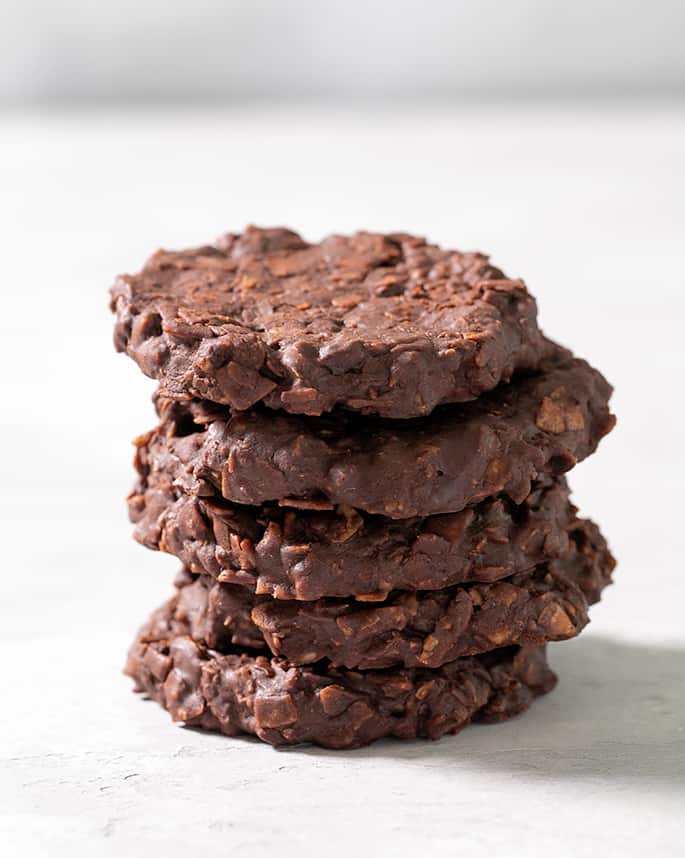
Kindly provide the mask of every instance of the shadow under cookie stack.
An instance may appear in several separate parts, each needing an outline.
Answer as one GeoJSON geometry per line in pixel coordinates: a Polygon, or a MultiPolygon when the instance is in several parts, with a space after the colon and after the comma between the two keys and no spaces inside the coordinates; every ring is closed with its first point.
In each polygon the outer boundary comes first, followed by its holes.
{"type": "Polygon", "coordinates": [[[290,230],[252,228],[196,250],[156,253],[138,275],[120,277],[112,289],[116,346],[160,383],[155,402],[160,424],[136,440],[137,483],[128,500],[138,542],[176,556],[183,564],[173,597],[153,613],[132,644],[126,668],[136,686],[167,709],[174,720],[232,735],[249,732],[274,745],[310,742],[333,748],[354,748],[385,736],[437,738],[475,721],[499,721],[520,713],[557,682],[546,661],[545,644],[577,636],[610,577],[615,563],[597,526],[577,515],[563,474],[590,454],[615,422],[608,406],[612,388],[595,369],[540,334],[534,301],[521,281],[508,279],[481,254],[446,251],[406,234],[334,236],[311,246],[290,230]]]}

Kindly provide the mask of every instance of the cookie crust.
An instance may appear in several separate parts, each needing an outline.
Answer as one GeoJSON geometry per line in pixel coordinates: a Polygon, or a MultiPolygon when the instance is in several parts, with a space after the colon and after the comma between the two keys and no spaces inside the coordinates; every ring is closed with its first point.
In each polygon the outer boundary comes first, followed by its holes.
{"type": "Polygon", "coordinates": [[[537,375],[519,379],[469,404],[446,406],[430,416],[412,421],[387,421],[339,413],[319,418],[304,418],[257,409],[237,414],[198,400],[182,403],[160,397],[156,403],[163,423],[142,441],[142,445],[162,446],[188,464],[186,489],[201,496],[217,496],[240,504],[258,505],[272,501],[299,509],[330,509],[342,505],[395,519],[457,512],[487,498],[502,494],[519,504],[530,494],[533,482],[541,477],[558,476],[592,453],[615,422],[608,405],[612,389],[600,373],[560,348],[537,375]]]}
{"type": "Polygon", "coordinates": [[[176,721],[233,736],[247,732],[274,746],[310,743],[336,749],[360,747],[383,737],[438,739],[445,734],[458,732],[472,721],[502,721],[528,709],[535,697],[551,691],[557,679],[546,664],[544,647],[512,647],[475,657],[460,659],[435,670],[409,669],[359,672],[335,668],[290,666],[285,660],[242,652],[221,654],[191,640],[187,624],[173,618],[173,607],[169,603],[158,610],[143,627],[130,649],[125,672],[134,679],[135,688],[157,701],[176,721]]]}
{"type": "Polygon", "coordinates": [[[127,501],[136,540],[147,547],[173,554],[195,573],[203,573],[225,583],[239,584],[256,592],[282,599],[315,600],[324,597],[360,597],[367,601],[384,599],[391,590],[430,590],[470,581],[490,582],[511,576],[565,553],[569,544],[568,530],[574,523],[576,510],[569,498],[569,490],[564,478],[541,480],[519,506],[504,497],[491,498],[460,512],[398,521],[365,514],[344,505],[332,510],[295,509],[272,504],[248,507],[216,497],[200,497],[184,490],[188,466],[164,444],[151,444],[140,438],[135,460],[139,478],[127,501]]]}
{"type": "Polygon", "coordinates": [[[384,602],[367,604],[349,600],[325,599],[312,602],[278,600],[268,596],[257,596],[239,585],[221,584],[208,577],[182,572],[178,579],[175,616],[188,622],[193,639],[221,651],[232,646],[262,649],[266,646],[273,655],[283,656],[293,665],[312,664],[324,659],[335,667],[378,669],[396,666],[436,668],[454,659],[512,645],[539,645],[576,636],[588,622],[588,604],[596,601],[609,580],[615,563],[598,529],[589,521],[578,521],[570,550],[561,558],[499,582],[452,587],[433,591],[395,592],[384,602]]]}
{"type": "Polygon", "coordinates": [[[318,244],[308,244],[291,230],[248,227],[243,234],[227,234],[214,245],[178,252],[158,251],[138,274],[119,276],[111,290],[111,307],[116,316],[114,346],[132,357],[146,374],[159,380],[163,394],[172,398],[196,397],[244,410],[261,401],[274,409],[317,416],[338,407],[393,418],[409,418],[427,414],[440,404],[474,399],[512,376],[517,369],[536,369],[547,348],[536,322],[536,303],[520,280],[508,280],[483,254],[443,250],[411,235],[360,232],[350,236],[330,236],[318,244]]]}

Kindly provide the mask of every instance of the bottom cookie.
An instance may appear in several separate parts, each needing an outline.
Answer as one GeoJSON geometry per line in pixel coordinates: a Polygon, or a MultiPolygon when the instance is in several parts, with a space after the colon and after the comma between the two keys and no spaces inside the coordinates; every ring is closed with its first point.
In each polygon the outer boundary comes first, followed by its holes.
{"type": "Polygon", "coordinates": [[[456,733],[472,721],[501,721],[527,710],[534,698],[553,689],[557,679],[546,663],[544,647],[522,646],[495,650],[482,655],[457,659],[434,670],[424,668],[362,671],[332,668],[326,665],[294,666],[282,659],[242,651],[225,655],[192,641],[187,623],[176,618],[171,601],[157,610],[141,630],[130,650],[125,672],[135,680],[136,690],[145,692],[168,710],[174,720],[231,735],[250,733],[275,746],[308,742],[334,749],[355,748],[387,736],[405,739],[420,737],[436,739],[448,733],[456,733]]]}

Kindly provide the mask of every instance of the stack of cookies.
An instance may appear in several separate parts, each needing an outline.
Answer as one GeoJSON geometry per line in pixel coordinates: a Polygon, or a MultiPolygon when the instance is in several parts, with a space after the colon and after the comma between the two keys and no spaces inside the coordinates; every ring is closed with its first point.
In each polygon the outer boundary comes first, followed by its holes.
{"type": "Polygon", "coordinates": [[[521,712],[557,682],[546,661],[545,644],[576,636],[588,622],[588,609],[609,582],[614,562],[596,525],[578,516],[563,474],[591,453],[615,423],[608,406],[612,388],[594,368],[544,337],[537,326],[535,302],[520,280],[509,280],[481,254],[446,251],[410,235],[360,233],[309,244],[289,230],[251,228],[192,251],[155,253],[138,275],[119,277],[112,290],[116,345],[160,384],[154,400],[160,423],[136,441],[137,482],[128,503],[137,541],[181,560],[174,596],[151,615],[132,646],[125,672],[179,721],[229,734],[251,733],[272,744],[311,742],[334,748],[356,747],[384,736],[437,738],[475,721],[500,721],[521,712]]]}

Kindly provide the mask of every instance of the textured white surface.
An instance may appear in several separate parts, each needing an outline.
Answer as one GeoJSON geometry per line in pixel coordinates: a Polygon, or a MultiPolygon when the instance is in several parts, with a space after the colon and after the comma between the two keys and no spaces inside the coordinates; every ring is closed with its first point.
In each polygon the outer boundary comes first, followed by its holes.
{"type": "Polygon", "coordinates": [[[181,114],[0,118],[0,227],[3,236],[0,329],[3,375],[0,428],[4,575],[0,578],[2,691],[0,742],[0,841],[3,855],[88,856],[286,855],[405,854],[680,856],[685,839],[685,630],[683,626],[685,531],[682,524],[684,324],[685,120],[681,111],[577,111],[571,114],[528,112],[393,115],[181,114]],[[122,499],[132,480],[129,439],[152,424],[151,382],[111,349],[105,291],[115,271],[137,268],[154,246],[198,243],[246,222],[293,224],[309,237],[361,227],[410,229],[455,246],[486,248],[509,274],[523,274],[539,300],[544,328],[596,363],[616,385],[617,431],[571,476],[580,508],[600,521],[619,559],[616,581],[580,640],[551,647],[561,686],[527,715],[501,726],[474,728],[438,743],[384,743],[350,754],[301,749],[278,752],[249,739],[225,739],[173,726],[158,707],[133,696],[119,670],[135,627],[169,592],[175,561],[132,544],[122,499]]]}

